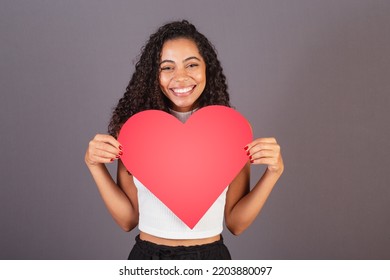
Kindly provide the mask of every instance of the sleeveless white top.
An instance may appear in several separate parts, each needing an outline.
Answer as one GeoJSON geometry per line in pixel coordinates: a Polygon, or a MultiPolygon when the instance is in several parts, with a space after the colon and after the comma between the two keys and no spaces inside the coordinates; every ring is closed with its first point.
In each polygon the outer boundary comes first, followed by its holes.
{"type": "MultiPolygon", "coordinates": [[[[191,229],[183,222],[136,178],[133,175],[133,180],[137,188],[139,209],[139,222],[138,226],[139,230],[158,237],[170,239],[194,239],[211,237],[220,234],[223,229],[224,209],[225,205],[227,188],[225,189],[193,229],[191,229]]],[[[184,123],[190,116],[193,112],[178,112],[171,110],[172,114],[184,123]]]]}

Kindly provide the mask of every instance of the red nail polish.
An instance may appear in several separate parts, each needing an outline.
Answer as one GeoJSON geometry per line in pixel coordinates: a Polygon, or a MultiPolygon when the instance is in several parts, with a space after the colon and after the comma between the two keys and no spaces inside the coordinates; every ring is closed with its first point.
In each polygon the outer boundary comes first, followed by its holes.
{"type": "Polygon", "coordinates": [[[121,150],[119,153],[120,156],[124,154],[123,153],[121,150]]]}
{"type": "Polygon", "coordinates": [[[251,163],[254,163],[254,160],[250,160],[251,163]]]}
{"type": "Polygon", "coordinates": [[[248,146],[246,146],[245,145],[244,150],[248,150],[248,146]]]}
{"type": "Polygon", "coordinates": [[[123,148],[120,144],[119,149],[122,150],[123,150],[123,148]]]}
{"type": "Polygon", "coordinates": [[[121,157],[118,155],[115,157],[118,159],[121,157]]]}
{"type": "Polygon", "coordinates": [[[110,162],[113,162],[114,160],[114,158],[110,159],[110,162]]]}
{"type": "Polygon", "coordinates": [[[249,159],[252,160],[252,156],[250,156],[249,159]]]}
{"type": "Polygon", "coordinates": [[[250,154],[249,150],[247,153],[248,157],[250,154]]]}

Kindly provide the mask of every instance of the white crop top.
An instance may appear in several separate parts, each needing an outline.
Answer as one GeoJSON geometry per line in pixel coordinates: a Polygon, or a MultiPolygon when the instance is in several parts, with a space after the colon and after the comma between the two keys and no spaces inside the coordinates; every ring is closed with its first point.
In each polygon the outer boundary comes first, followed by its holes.
{"type": "Polygon", "coordinates": [[[139,222],[138,226],[139,230],[158,237],[172,239],[190,239],[205,238],[217,235],[221,233],[223,229],[223,224],[224,210],[227,188],[223,192],[192,230],[183,222],[167,207],[156,197],[139,181],[134,176],[133,179],[138,191],[139,217],[139,222]]]}
{"type": "MultiPolygon", "coordinates": [[[[224,210],[226,198],[227,188],[225,189],[193,229],[191,229],[183,222],[136,178],[133,175],[133,180],[138,192],[139,216],[139,222],[138,226],[139,230],[158,237],[170,239],[194,239],[211,237],[220,234],[223,229],[224,210]]],[[[193,112],[187,112],[183,113],[170,110],[172,114],[184,123],[190,116],[193,112]]]]}

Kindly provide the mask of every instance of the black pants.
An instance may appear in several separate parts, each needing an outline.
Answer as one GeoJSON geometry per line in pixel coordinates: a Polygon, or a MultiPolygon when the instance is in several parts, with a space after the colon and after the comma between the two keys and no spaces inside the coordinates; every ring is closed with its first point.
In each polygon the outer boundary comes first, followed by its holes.
{"type": "Polygon", "coordinates": [[[220,240],[207,244],[202,245],[188,246],[168,246],[155,244],[151,242],[145,241],[140,239],[139,235],[135,237],[136,242],[128,257],[129,260],[149,260],[153,259],[172,260],[186,260],[230,260],[231,258],[230,254],[227,248],[223,242],[222,235],[220,240]]]}

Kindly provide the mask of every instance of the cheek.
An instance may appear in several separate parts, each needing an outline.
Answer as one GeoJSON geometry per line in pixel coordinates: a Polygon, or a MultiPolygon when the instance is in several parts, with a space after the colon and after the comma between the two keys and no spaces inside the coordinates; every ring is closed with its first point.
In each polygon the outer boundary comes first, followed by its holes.
{"type": "Polygon", "coordinates": [[[202,73],[198,75],[197,78],[198,83],[204,84],[202,85],[205,86],[206,82],[206,75],[202,73]]]}
{"type": "Polygon", "coordinates": [[[206,79],[206,70],[207,69],[203,68],[199,75],[200,76],[200,80],[201,78],[205,83],[206,79]]]}
{"type": "Polygon", "coordinates": [[[168,86],[169,84],[169,80],[166,76],[162,75],[159,76],[159,81],[160,87],[164,88],[168,86]]]}
{"type": "Polygon", "coordinates": [[[206,81],[206,77],[205,73],[201,72],[197,72],[199,73],[194,73],[193,75],[193,79],[197,81],[199,83],[204,82],[206,81]]]}

